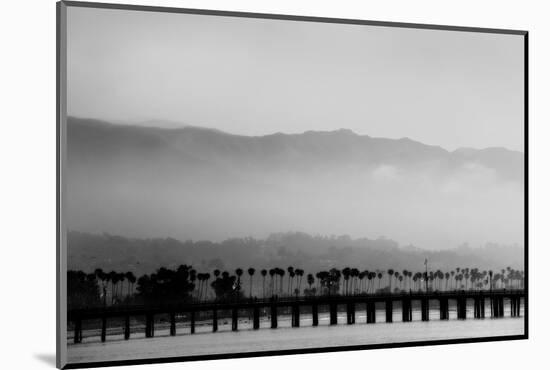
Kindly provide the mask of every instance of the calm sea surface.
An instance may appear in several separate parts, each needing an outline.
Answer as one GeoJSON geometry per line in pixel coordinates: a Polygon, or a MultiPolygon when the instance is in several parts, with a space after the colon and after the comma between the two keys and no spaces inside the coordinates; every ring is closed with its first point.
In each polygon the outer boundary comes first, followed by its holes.
{"type": "Polygon", "coordinates": [[[319,313],[319,327],[312,327],[311,315],[302,313],[299,328],[291,328],[290,317],[281,315],[278,321],[279,329],[270,329],[270,320],[266,317],[262,318],[260,330],[251,330],[251,322],[244,314],[239,321],[239,332],[231,332],[231,319],[219,319],[219,332],[213,334],[210,323],[197,321],[196,332],[190,336],[188,322],[180,322],[177,326],[177,336],[173,337],[169,336],[169,324],[165,322],[155,323],[155,338],[145,338],[143,328],[138,325],[132,327],[131,339],[125,342],[120,327],[109,330],[106,343],[101,342],[97,330],[84,331],[83,343],[74,345],[68,337],[68,359],[70,363],[165,357],[231,353],[310,348],[433,340],[513,335],[520,335],[524,333],[524,319],[507,317],[492,320],[488,311],[485,319],[473,319],[473,312],[469,306],[468,320],[456,320],[456,311],[450,307],[450,321],[439,321],[439,310],[434,306],[430,311],[430,322],[421,322],[418,308],[413,306],[413,322],[401,323],[401,311],[399,307],[394,308],[394,323],[385,323],[385,314],[382,306],[377,308],[376,316],[377,324],[367,324],[364,312],[356,311],[356,325],[345,325],[346,318],[344,311],[338,314],[338,326],[330,326],[328,313],[319,313]]]}

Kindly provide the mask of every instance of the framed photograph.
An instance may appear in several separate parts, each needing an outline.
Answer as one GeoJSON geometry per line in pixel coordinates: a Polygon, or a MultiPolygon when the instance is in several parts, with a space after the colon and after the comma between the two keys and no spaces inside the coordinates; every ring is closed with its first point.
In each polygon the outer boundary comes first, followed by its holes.
{"type": "Polygon", "coordinates": [[[64,1],[57,3],[58,244],[57,267],[57,367],[72,368],[519,339],[528,338],[527,223],[527,31],[219,11],[64,1]]]}

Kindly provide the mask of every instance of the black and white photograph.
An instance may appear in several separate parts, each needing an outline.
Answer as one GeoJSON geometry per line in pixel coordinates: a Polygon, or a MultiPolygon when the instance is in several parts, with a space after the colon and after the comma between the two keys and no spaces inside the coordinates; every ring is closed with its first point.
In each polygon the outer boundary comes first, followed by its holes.
{"type": "Polygon", "coordinates": [[[526,31],[483,29],[247,13],[148,8],[58,2],[58,89],[61,111],[58,122],[59,192],[58,299],[59,303],[58,352],[65,367],[142,363],[157,359],[188,360],[515,339],[527,339],[526,88],[526,31]]]}

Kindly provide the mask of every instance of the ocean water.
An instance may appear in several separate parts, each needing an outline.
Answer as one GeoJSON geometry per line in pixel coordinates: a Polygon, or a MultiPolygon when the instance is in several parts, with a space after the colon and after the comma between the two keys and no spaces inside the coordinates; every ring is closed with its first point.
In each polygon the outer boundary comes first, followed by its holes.
{"type": "Polygon", "coordinates": [[[399,306],[394,307],[393,323],[385,323],[385,313],[382,306],[377,308],[375,324],[366,324],[365,312],[357,310],[355,325],[346,325],[346,312],[338,312],[338,325],[330,327],[328,313],[319,313],[319,327],[312,327],[311,314],[301,314],[300,328],[292,328],[289,316],[278,316],[278,329],[270,329],[270,320],[264,316],[260,323],[260,330],[251,330],[251,321],[244,314],[239,320],[239,331],[232,332],[230,319],[219,319],[219,331],[213,334],[211,323],[207,321],[197,321],[195,334],[191,334],[187,321],[177,323],[177,335],[173,337],[169,335],[169,324],[165,322],[155,323],[155,338],[145,338],[143,327],[139,325],[132,325],[131,340],[124,340],[121,328],[112,328],[108,331],[107,342],[101,343],[98,330],[83,331],[83,343],[73,345],[68,337],[68,359],[69,363],[200,355],[211,354],[222,354],[278,350],[406,342],[448,339],[458,339],[495,336],[520,335],[524,334],[524,317],[511,318],[507,311],[504,318],[492,319],[488,310],[485,319],[473,319],[473,311],[468,309],[468,320],[456,320],[456,311],[450,306],[450,320],[440,322],[438,306],[430,308],[430,321],[422,322],[418,308],[413,305],[413,322],[401,322],[401,310],[399,306]]]}

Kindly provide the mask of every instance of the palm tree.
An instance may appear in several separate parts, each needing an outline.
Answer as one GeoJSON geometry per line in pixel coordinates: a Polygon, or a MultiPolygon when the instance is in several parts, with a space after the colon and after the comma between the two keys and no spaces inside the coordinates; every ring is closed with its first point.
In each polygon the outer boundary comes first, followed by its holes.
{"type": "Polygon", "coordinates": [[[349,267],[345,267],[342,271],[342,273],[344,280],[344,294],[347,295],[348,295],[349,287],[349,279],[351,274],[351,270],[349,267]]]}
{"type": "Polygon", "coordinates": [[[394,270],[392,269],[388,269],[387,274],[388,272],[389,288],[390,294],[391,292],[392,280],[394,272],[394,270]]]}
{"type": "Polygon", "coordinates": [[[97,279],[102,281],[102,285],[105,281],[106,275],[101,268],[96,268],[98,269],[95,269],[94,273],[97,279]]]}
{"type": "MultiPolygon", "coordinates": [[[[409,276],[409,271],[407,270],[403,270],[403,276],[406,278],[410,277],[409,276]]],[[[405,289],[407,286],[407,280],[405,280],[405,289]]]]}
{"type": "Polygon", "coordinates": [[[123,292],[124,282],[126,278],[126,277],[125,273],[118,273],[118,280],[120,283],[121,284],[120,289],[120,295],[123,295],[123,292]]]}
{"type": "Polygon", "coordinates": [[[235,272],[237,276],[237,284],[236,288],[237,292],[239,292],[241,287],[241,281],[240,279],[243,273],[243,270],[241,268],[237,268],[235,271],[235,272]]]}
{"type": "Polygon", "coordinates": [[[208,282],[211,276],[210,273],[205,273],[204,275],[203,273],[204,285],[204,295],[205,299],[207,298],[208,290],[208,282]]]}
{"type": "Polygon", "coordinates": [[[202,273],[197,273],[196,278],[196,279],[198,282],[197,297],[200,302],[202,294],[202,289],[204,278],[204,274],[202,273]]]}
{"type": "Polygon", "coordinates": [[[292,286],[292,281],[295,275],[294,270],[295,269],[291,266],[290,265],[287,269],[288,273],[289,273],[288,282],[288,293],[290,294],[292,286]]]}
{"type": "Polygon", "coordinates": [[[118,299],[119,293],[119,282],[121,282],[119,273],[116,273],[116,274],[113,280],[114,286],[114,294],[115,304],[118,299]]]}
{"type": "Polygon", "coordinates": [[[398,289],[397,287],[399,280],[400,275],[398,271],[396,271],[395,270],[394,275],[396,282],[396,289],[398,289]]]}
{"type": "Polygon", "coordinates": [[[265,279],[267,274],[267,270],[266,269],[262,269],[261,271],[262,279],[263,279],[262,286],[263,298],[265,298],[265,279]]]}
{"type": "Polygon", "coordinates": [[[108,277],[107,281],[110,281],[111,283],[111,304],[115,303],[114,302],[115,292],[115,286],[118,281],[117,273],[114,271],[112,271],[108,273],[108,277]]]}
{"type": "Polygon", "coordinates": [[[297,280],[298,287],[297,288],[299,292],[301,288],[301,283],[304,272],[304,270],[300,269],[296,269],[295,273],[297,277],[298,282],[297,280]]]}
{"type": "Polygon", "coordinates": [[[317,278],[317,287],[316,291],[321,291],[321,274],[322,273],[318,272],[315,275],[316,280],[317,278]]]}
{"type": "Polygon", "coordinates": [[[280,268],[277,268],[277,272],[280,278],[279,290],[279,294],[283,295],[283,279],[285,274],[285,270],[280,268]]]}
{"type": "Polygon", "coordinates": [[[319,291],[321,294],[322,295],[324,291],[323,291],[322,287],[323,289],[327,283],[327,279],[329,275],[330,274],[326,271],[321,271],[316,274],[317,280],[319,287],[319,291]]]}
{"type": "Polygon", "coordinates": [[[368,272],[364,271],[360,271],[358,275],[358,283],[359,289],[358,287],[359,294],[360,294],[365,291],[364,286],[363,279],[367,276],[368,272]]]}
{"type": "MultiPolygon", "coordinates": [[[[197,273],[195,269],[191,269],[190,271],[189,269],[189,279],[195,288],[195,282],[197,279],[197,273]]],[[[194,294],[193,290],[191,293],[192,297],[194,294]]]]}
{"type": "Polygon", "coordinates": [[[472,273],[470,276],[470,281],[471,283],[470,290],[475,289],[475,284],[477,280],[477,275],[476,273],[472,273]]]}
{"type": "Polygon", "coordinates": [[[460,288],[463,288],[462,281],[464,276],[461,272],[461,274],[457,275],[458,281],[460,285],[460,288]]]}
{"type": "Polygon", "coordinates": [[[128,271],[125,275],[128,282],[128,296],[130,296],[133,291],[134,283],[136,282],[136,278],[134,274],[132,272],[128,271]]]}
{"type": "Polygon", "coordinates": [[[355,294],[357,289],[357,285],[359,273],[360,273],[358,269],[356,268],[352,268],[350,272],[350,274],[352,278],[352,294],[355,294]]]}
{"type": "Polygon", "coordinates": [[[288,296],[293,290],[293,286],[294,278],[296,275],[296,271],[291,271],[289,274],[289,287],[288,296]]]}
{"type": "Polygon", "coordinates": [[[378,272],[377,276],[378,280],[378,290],[380,290],[381,281],[383,277],[383,272],[378,272]]]}
{"type": "Polygon", "coordinates": [[[221,273],[222,272],[218,269],[216,269],[213,271],[214,277],[214,282],[212,284],[216,283],[215,282],[219,277],[221,273]]]}
{"type": "Polygon", "coordinates": [[[309,289],[311,292],[312,286],[314,284],[315,280],[312,274],[311,273],[307,275],[307,284],[309,285],[309,289]]]}
{"type": "Polygon", "coordinates": [[[270,277],[271,297],[274,293],[274,281],[275,269],[271,268],[273,269],[270,269],[268,273],[269,273],[270,277]]]}
{"type": "Polygon", "coordinates": [[[101,286],[102,290],[101,295],[103,298],[103,305],[106,306],[106,283],[107,275],[101,268],[97,268],[94,272],[96,276],[100,281],[101,279],[101,286]]]}
{"type": "Polygon", "coordinates": [[[340,285],[341,271],[336,268],[333,268],[329,270],[329,295],[333,293],[331,292],[334,291],[334,293],[338,293],[338,292],[340,285]]]}
{"type": "MultiPolygon", "coordinates": [[[[453,269],[451,272],[450,270],[451,285],[452,287],[452,281],[455,275],[455,271],[453,269]]],[[[455,288],[456,290],[456,286],[455,284],[455,288]]]]}
{"type": "Polygon", "coordinates": [[[364,272],[364,278],[366,278],[367,279],[365,283],[365,288],[363,291],[368,294],[369,293],[370,293],[373,287],[374,281],[375,278],[376,280],[376,274],[377,273],[366,270],[364,272]]]}
{"type": "Polygon", "coordinates": [[[250,284],[249,297],[252,298],[253,280],[253,276],[255,272],[255,269],[251,267],[248,269],[248,273],[250,277],[250,284]]]}

